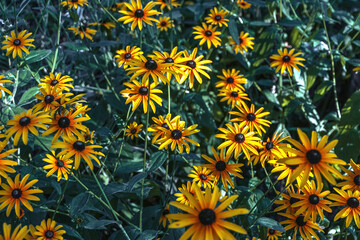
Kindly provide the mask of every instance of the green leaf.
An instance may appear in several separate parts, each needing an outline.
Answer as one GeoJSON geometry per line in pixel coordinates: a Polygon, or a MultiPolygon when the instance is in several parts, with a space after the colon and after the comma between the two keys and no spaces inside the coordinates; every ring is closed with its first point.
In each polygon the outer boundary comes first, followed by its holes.
{"type": "Polygon", "coordinates": [[[80,193],[80,194],[73,198],[70,205],[70,216],[75,216],[80,213],[82,208],[86,205],[89,200],[89,194],[87,193],[80,193]]]}
{"type": "Polygon", "coordinates": [[[279,105],[280,105],[278,100],[272,92],[268,90],[265,90],[262,92],[268,100],[269,101],[274,104],[279,105]]]}
{"type": "Polygon", "coordinates": [[[35,94],[38,92],[39,88],[37,87],[33,87],[29,89],[21,96],[21,97],[18,103],[18,105],[21,105],[25,103],[29,100],[33,98],[34,98],[35,94]]]}
{"type": "Polygon", "coordinates": [[[347,162],[349,163],[350,159],[354,159],[356,163],[360,153],[360,147],[359,149],[360,143],[360,132],[355,129],[346,129],[348,130],[343,133],[342,133],[338,139],[339,141],[335,148],[335,152],[338,156],[338,158],[342,159],[347,162]]]}
{"type": "Polygon", "coordinates": [[[258,224],[278,231],[285,232],[285,229],[275,220],[270,218],[264,217],[262,217],[257,220],[257,222],[258,224]]]}
{"type": "Polygon", "coordinates": [[[129,182],[127,183],[128,185],[126,189],[126,191],[127,191],[131,192],[135,184],[139,182],[140,180],[144,179],[147,175],[147,173],[140,173],[131,178],[129,182]]]}
{"type": "Polygon", "coordinates": [[[343,126],[350,125],[351,127],[355,127],[355,126],[360,124],[359,120],[360,112],[360,91],[356,91],[347,101],[342,109],[341,114],[340,125],[343,126]]]}
{"type": "Polygon", "coordinates": [[[164,162],[166,161],[167,157],[167,153],[164,151],[161,151],[151,154],[150,159],[149,167],[148,172],[152,172],[156,171],[159,167],[161,167],[164,162]]]}
{"type": "Polygon", "coordinates": [[[231,36],[238,46],[239,44],[240,46],[239,37],[239,32],[237,26],[237,25],[234,19],[233,18],[229,20],[229,29],[228,27],[231,36]]]}
{"type": "Polygon", "coordinates": [[[50,50],[34,50],[29,52],[31,53],[27,55],[26,54],[25,59],[26,63],[28,64],[41,61],[41,60],[46,58],[47,56],[51,54],[52,51],[50,50]]]}
{"type": "Polygon", "coordinates": [[[84,227],[86,229],[98,229],[96,230],[102,229],[106,229],[106,226],[110,224],[116,224],[117,222],[118,221],[110,220],[92,220],[92,221],[87,223],[84,227]]]}

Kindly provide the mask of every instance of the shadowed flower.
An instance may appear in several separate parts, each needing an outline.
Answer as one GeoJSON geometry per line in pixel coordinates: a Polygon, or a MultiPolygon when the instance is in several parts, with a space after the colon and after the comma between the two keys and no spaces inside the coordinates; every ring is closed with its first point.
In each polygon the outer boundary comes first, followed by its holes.
{"type": "Polygon", "coordinates": [[[134,122],[130,124],[129,124],[125,130],[125,135],[131,138],[132,140],[134,137],[137,138],[140,131],[142,130],[143,124],[139,124],[135,122],[134,122]]]}
{"type": "Polygon", "coordinates": [[[43,78],[40,79],[41,83],[38,86],[42,88],[46,88],[46,86],[50,86],[52,88],[56,86],[58,87],[56,88],[62,90],[66,91],[70,91],[71,89],[69,88],[74,88],[72,84],[69,82],[72,82],[74,80],[67,75],[60,76],[62,75],[61,73],[57,73],[56,76],[51,71],[51,73],[43,78]]]}
{"type": "Polygon", "coordinates": [[[244,208],[232,209],[225,211],[231,203],[237,199],[238,195],[229,196],[224,202],[219,202],[221,195],[217,186],[215,185],[212,193],[211,188],[206,188],[203,194],[197,185],[194,185],[195,191],[195,197],[189,193],[185,192],[186,197],[190,200],[191,206],[189,206],[176,202],[172,202],[169,204],[182,210],[187,213],[168,214],[168,218],[175,221],[169,225],[169,228],[182,228],[187,226],[191,226],[183,233],[179,240],[185,240],[191,237],[194,239],[218,239],[235,240],[235,238],[227,229],[234,231],[241,234],[247,234],[246,230],[240,226],[224,220],[224,219],[233,217],[239,215],[247,214],[250,211],[244,208]]]}
{"type": "Polygon", "coordinates": [[[29,54],[27,47],[36,47],[31,43],[35,40],[28,37],[33,33],[27,33],[26,35],[27,30],[24,30],[19,33],[15,33],[15,31],[11,31],[11,36],[5,36],[6,40],[5,40],[1,43],[5,45],[0,49],[5,49],[7,50],[6,55],[7,57],[12,51],[12,57],[14,58],[18,55],[21,59],[22,57],[22,51],[23,51],[28,54],[29,54]]]}
{"type": "Polygon", "coordinates": [[[139,48],[135,46],[132,47],[128,46],[127,45],[125,49],[118,50],[116,51],[115,60],[118,64],[118,67],[124,66],[124,70],[125,69],[129,66],[128,63],[133,60],[135,59],[139,59],[139,55],[142,55],[143,53],[140,48],[139,48]]]}
{"type": "Polygon", "coordinates": [[[179,189],[180,193],[175,193],[174,196],[178,198],[175,200],[179,202],[182,204],[189,206],[191,206],[190,200],[187,198],[185,193],[190,194],[193,196],[195,195],[195,190],[194,185],[196,185],[196,183],[194,182],[187,181],[186,185],[184,184],[181,185],[183,186],[178,188],[178,191],[179,189]]]}
{"type": "Polygon", "coordinates": [[[102,21],[90,23],[87,25],[92,26],[98,26],[103,27],[109,30],[111,30],[111,29],[116,27],[116,24],[115,23],[108,20],[100,20],[102,21]]]}
{"type": "Polygon", "coordinates": [[[168,10],[170,10],[174,7],[175,9],[175,7],[179,7],[180,5],[181,4],[176,1],[178,0],[157,0],[156,3],[160,5],[160,9],[163,10],[166,6],[168,10]]]}
{"type": "Polygon", "coordinates": [[[171,224],[172,220],[168,219],[167,215],[170,213],[169,210],[169,204],[167,204],[165,208],[162,212],[159,220],[159,225],[161,225],[165,228],[168,222],[170,222],[171,224]]]}
{"type": "Polygon", "coordinates": [[[173,118],[170,117],[172,116],[169,112],[169,115],[168,113],[164,119],[164,117],[160,115],[158,118],[152,117],[152,119],[154,122],[148,129],[149,132],[152,132],[153,137],[152,142],[153,145],[159,138],[163,138],[165,135],[166,130],[169,130],[169,126],[167,125],[166,120],[168,120],[169,121],[171,125],[175,125],[178,118],[180,118],[180,116],[176,116],[173,118]]]}
{"type": "Polygon", "coordinates": [[[342,190],[356,190],[360,191],[360,166],[357,164],[351,159],[349,164],[352,168],[352,171],[349,170],[342,166],[339,167],[348,175],[341,176],[343,177],[341,178],[345,180],[346,181],[337,184],[337,186],[342,187],[342,190]]]}
{"type": "Polygon", "coordinates": [[[67,28],[72,31],[76,36],[79,35],[80,35],[81,39],[83,39],[85,35],[85,37],[91,40],[93,40],[92,36],[90,35],[95,35],[97,31],[98,30],[92,29],[91,29],[86,25],[81,25],[77,27],[75,27],[67,28]]]}
{"type": "Polygon", "coordinates": [[[242,31],[240,34],[239,39],[239,44],[236,43],[232,37],[230,37],[229,42],[230,45],[234,45],[232,47],[236,54],[237,54],[239,51],[242,55],[244,51],[247,52],[248,50],[248,48],[253,49],[253,47],[254,43],[252,42],[254,39],[253,37],[249,37],[249,33],[246,33],[242,31]]]}
{"type": "Polygon", "coordinates": [[[60,228],[64,227],[61,225],[57,225],[55,221],[49,218],[50,219],[44,220],[43,219],[40,225],[36,226],[36,230],[37,230],[34,234],[38,236],[37,240],[63,240],[63,239],[62,235],[66,233],[66,231],[64,230],[60,230],[60,228]]]}
{"type": "Polygon", "coordinates": [[[35,201],[40,201],[40,199],[32,194],[40,193],[44,192],[39,189],[28,189],[33,185],[38,182],[37,178],[27,183],[26,183],[30,175],[28,174],[24,176],[20,182],[20,174],[17,174],[14,181],[9,177],[6,179],[9,184],[2,183],[1,186],[4,189],[0,191],[1,198],[0,196],[0,211],[7,206],[6,216],[9,216],[11,212],[13,207],[15,208],[15,212],[17,217],[21,216],[20,215],[20,204],[24,205],[28,210],[33,211],[33,207],[30,204],[28,200],[35,201]]]}
{"type": "Polygon", "coordinates": [[[3,142],[0,142],[0,185],[1,183],[1,177],[5,178],[5,180],[8,176],[7,173],[13,173],[17,172],[10,166],[17,165],[19,164],[15,161],[10,160],[6,159],[5,158],[14,153],[18,150],[16,149],[11,149],[7,151],[4,151],[5,146],[6,147],[8,140],[4,140],[3,142]]]}
{"type": "Polygon", "coordinates": [[[280,231],[269,228],[267,234],[267,240],[278,240],[279,237],[282,237],[282,233],[280,231]]]}
{"type": "Polygon", "coordinates": [[[223,88],[219,90],[221,92],[216,96],[222,97],[219,102],[223,102],[227,101],[227,104],[232,106],[230,107],[234,108],[237,105],[242,105],[245,99],[246,100],[250,101],[247,94],[241,90],[236,88],[232,89],[231,88],[225,89],[227,88],[223,88]]]}
{"type": "Polygon", "coordinates": [[[60,3],[63,7],[65,6],[69,6],[70,10],[72,8],[77,9],[79,5],[80,6],[83,7],[84,5],[88,6],[88,1],[86,0],[65,0],[60,3]]]}
{"type": "Polygon", "coordinates": [[[156,23],[158,29],[160,29],[160,31],[167,31],[169,29],[174,27],[173,20],[170,20],[170,17],[169,17],[164,16],[159,18],[159,22],[157,22],[157,25],[156,23]]]}
{"type": "Polygon", "coordinates": [[[243,9],[247,9],[251,7],[251,4],[243,0],[237,0],[237,3],[239,7],[243,9]]]}
{"type": "Polygon", "coordinates": [[[150,10],[158,3],[151,1],[145,5],[144,9],[141,2],[141,0],[131,0],[131,4],[124,2],[124,3],[128,10],[120,10],[119,12],[123,14],[124,14],[124,16],[119,18],[118,21],[123,21],[125,25],[126,24],[132,22],[131,26],[131,30],[134,30],[137,25],[139,29],[141,31],[143,27],[143,24],[147,23],[145,24],[153,25],[152,22],[157,22],[159,21],[151,16],[153,16],[162,13],[155,10],[150,10]]]}
{"type": "Polygon", "coordinates": [[[269,58],[273,60],[270,65],[270,67],[277,67],[275,72],[277,72],[281,70],[282,75],[286,68],[291,77],[293,74],[293,68],[297,69],[299,71],[301,70],[296,66],[299,65],[303,67],[304,67],[303,63],[299,62],[301,61],[305,61],[305,59],[304,58],[296,57],[301,54],[303,53],[301,52],[297,52],[299,53],[294,54],[295,49],[291,49],[288,53],[288,51],[287,47],[282,52],[279,48],[278,51],[279,55],[275,54],[274,54],[269,58]]]}
{"type": "Polygon", "coordinates": [[[72,165],[73,161],[69,159],[65,159],[64,156],[59,155],[55,157],[55,152],[51,150],[52,154],[46,154],[46,158],[41,159],[48,164],[43,167],[43,169],[48,170],[50,171],[46,174],[46,177],[49,177],[57,171],[57,181],[58,181],[62,180],[61,179],[63,175],[66,180],[68,180],[68,175],[72,169],[72,165]]]}

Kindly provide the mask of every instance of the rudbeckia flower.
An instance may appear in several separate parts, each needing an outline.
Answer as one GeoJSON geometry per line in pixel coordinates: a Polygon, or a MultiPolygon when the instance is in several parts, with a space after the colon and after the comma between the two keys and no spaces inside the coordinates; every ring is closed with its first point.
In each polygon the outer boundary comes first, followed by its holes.
{"type": "Polygon", "coordinates": [[[219,46],[221,46],[221,39],[217,36],[221,34],[221,32],[215,30],[217,28],[211,25],[207,26],[206,23],[202,23],[202,27],[200,26],[193,27],[194,30],[196,30],[192,33],[196,35],[194,38],[195,39],[201,39],[200,43],[200,46],[203,45],[206,41],[208,49],[210,49],[213,44],[215,48],[219,46]]]}
{"type": "Polygon", "coordinates": [[[7,57],[12,51],[12,57],[14,58],[18,55],[21,59],[22,57],[22,51],[23,51],[28,54],[29,54],[27,47],[36,47],[31,43],[35,40],[28,37],[33,33],[27,33],[26,35],[27,30],[24,30],[19,33],[15,33],[15,31],[11,31],[11,36],[5,36],[6,40],[2,42],[5,45],[0,49],[5,49],[7,50],[6,55],[7,57]]]}
{"type": "Polygon", "coordinates": [[[134,122],[130,124],[129,124],[125,130],[125,135],[130,137],[132,140],[134,137],[137,138],[140,131],[142,130],[143,124],[139,124],[135,122],[134,122]]]}
{"type": "Polygon", "coordinates": [[[194,166],[194,170],[191,170],[191,173],[187,175],[189,176],[187,177],[193,178],[193,182],[197,183],[199,187],[203,186],[205,188],[210,187],[208,188],[212,188],[214,177],[215,176],[211,175],[211,171],[205,167],[198,166],[194,166]]]}
{"type": "Polygon", "coordinates": [[[249,37],[249,34],[242,31],[240,34],[239,39],[239,41],[240,45],[237,44],[232,37],[230,37],[229,42],[230,45],[232,45],[232,48],[235,52],[236,53],[240,52],[242,54],[248,51],[248,47],[249,49],[253,49],[253,47],[254,43],[252,42],[254,39],[253,37],[249,37]]]}
{"type": "Polygon", "coordinates": [[[229,13],[227,11],[223,10],[218,11],[218,10],[215,6],[214,9],[211,9],[209,14],[208,17],[205,17],[206,23],[209,23],[215,25],[219,25],[221,28],[223,25],[228,26],[227,22],[230,21],[224,17],[229,13]]]}
{"type": "Polygon", "coordinates": [[[86,0],[65,0],[60,3],[63,7],[65,6],[69,6],[70,10],[72,8],[77,9],[79,5],[80,6],[83,7],[84,5],[88,6],[88,1],[86,0]]]}
{"type": "Polygon", "coordinates": [[[118,67],[124,66],[124,70],[125,69],[129,66],[129,62],[135,59],[139,59],[140,58],[139,56],[143,54],[143,53],[140,48],[139,48],[135,46],[132,47],[127,45],[125,49],[118,50],[116,51],[115,60],[118,64],[118,67]]]}
{"type": "Polygon", "coordinates": [[[159,31],[167,31],[169,29],[174,27],[174,25],[173,20],[170,20],[170,17],[162,16],[164,17],[160,17],[159,20],[156,25],[157,25],[157,28],[161,30],[159,31]]]}
{"type": "Polygon", "coordinates": [[[55,156],[55,151],[50,151],[53,153],[51,154],[46,154],[46,158],[42,159],[44,162],[49,163],[43,167],[44,168],[42,169],[49,170],[45,177],[49,177],[57,171],[57,181],[58,181],[62,180],[61,179],[63,175],[66,180],[68,180],[68,175],[72,169],[72,165],[73,161],[69,159],[63,158],[65,157],[61,155],[55,156]]]}
{"type": "Polygon", "coordinates": [[[299,65],[303,67],[304,67],[303,63],[301,63],[301,61],[305,61],[305,59],[297,56],[303,53],[299,52],[294,54],[295,49],[291,49],[288,53],[288,48],[285,48],[282,52],[279,48],[278,51],[279,55],[275,54],[273,54],[269,59],[273,60],[270,65],[270,67],[277,67],[276,72],[280,71],[281,69],[281,75],[287,68],[287,70],[291,77],[293,74],[293,68],[297,69],[299,71],[301,70],[296,66],[299,65]]]}
{"type": "Polygon", "coordinates": [[[11,95],[12,95],[12,92],[5,87],[1,85],[3,84],[6,83],[14,83],[11,80],[3,79],[5,77],[4,75],[0,75],[0,98],[4,97],[3,96],[2,90],[3,91],[11,95]]]}
{"type": "Polygon", "coordinates": [[[20,223],[11,233],[11,228],[12,228],[11,224],[8,224],[4,222],[3,225],[3,235],[0,235],[0,240],[18,240],[23,239],[26,237],[29,230],[28,230],[27,226],[23,226],[22,228],[20,223]]]}
{"type": "Polygon", "coordinates": [[[233,69],[229,70],[231,69],[226,70],[224,68],[222,71],[222,75],[217,75],[217,77],[221,80],[217,82],[216,81],[215,86],[218,88],[233,89],[237,88],[243,91],[245,91],[245,90],[242,84],[243,84],[247,83],[247,79],[243,77],[245,75],[240,74],[239,75],[240,71],[233,69]]]}
{"type": "Polygon", "coordinates": [[[81,39],[83,39],[85,35],[85,37],[91,40],[93,40],[92,35],[95,35],[97,31],[98,30],[92,29],[91,29],[86,25],[81,25],[77,27],[72,27],[67,29],[71,30],[76,35],[74,36],[80,35],[81,39]]]}
{"type": "Polygon", "coordinates": [[[38,237],[37,240],[63,240],[63,239],[62,235],[66,233],[66,231],[64,230],[60,230],[60,228],[64,227],[61,225],[57,225],[56,221],[53,220],[49,218],[50,219],[44,220],[43,219],[40,225],[36,226],[36,230],[35,235],[38,237]]]}

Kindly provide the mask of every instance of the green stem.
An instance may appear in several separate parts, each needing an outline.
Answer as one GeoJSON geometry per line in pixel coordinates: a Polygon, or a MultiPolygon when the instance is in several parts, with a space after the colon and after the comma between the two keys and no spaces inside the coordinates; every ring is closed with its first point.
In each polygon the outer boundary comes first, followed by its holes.
{"type": "Polygon", "coordinates": [[[58,200],[57,205],[53,214],[52,219],[53,221],[55,217],[55,216],[62,201],[64,197],[65,192],[68,186],[69,180],[67,180],[64,188],[59,199],[58,200]]]}
{"type": "Polygon", "coordinates": [[[336,85],[335,72],[334,57],[333,57],[331,44],[326,25],[325,18],[323,11],[322,10],[322,15],[323,15],[322,19],[326,36],[327,40],[330,57],[331,62],[332,74],[332,80],[333,90],[335,101],[336,111],[339,119],[340,117],[341,119],[341,114],[339,104],[337,93],[336,85]]]}
{"type": "Polygon", "coordinates": [[[58,56],[59,46],[60,41],[61,19],[61,7],[60,3],[61,1],[59,0],[59,7],[58,12],[59,10],[58,24],[57,37],[56,42],[56,46],[55,53],[53,61],[52,68],[51,72],[54,73],[55,69],[58,56]]]}
{"type": "MultiPolygon", "coordinates": [[[[271,191],[271,188],[268,188],[267,190],[260,198],[256,203],[250,210],[248,214],[250,215],[257,206],[260,201],[271,191]]],[[[277,179],[274,184],[275,186],[278,181],[277,179]]]]}

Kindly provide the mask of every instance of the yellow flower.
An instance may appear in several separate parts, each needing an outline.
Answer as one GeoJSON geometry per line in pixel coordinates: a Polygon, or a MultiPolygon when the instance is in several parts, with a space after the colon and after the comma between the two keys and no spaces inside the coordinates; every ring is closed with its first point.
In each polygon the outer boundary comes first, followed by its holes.
{"type": "Polygon", "coordinates": [[[303,63],[299,62],[301,61],[305,61],[305,59],[304,58],[296,57],[301,54],[303,53],[299,52],[295,54],[294,53],[295,49],[291,49],[288,53],[288,48],[285,48],[282,52],[279,48],[278,51],[279,55],[275,54],[273,54],[269,59],[273,60],[270,65],[270,67],[277,67],[276,72],[280,71],[281,68],[281,73],[282,75],[286,68],[291,77],[293,74],[293,68],[297,69],[299,71],[301,70],[296,66],[299,65],[303,67],[304,67],[303,63]]]}
{"type": "Polygon", "coordinates": [[[173,126],[176,125],[176,122],[179,117],[180,119],[180,116],[176,116],[173,118],[170,117],[172,116],[169,112],[164,119],[164,117],[160,115],[158,118],[154,117],[152,117],[152,119],[154,122],[148,129],[149,132],[152,132],[153,137],[154,136],[152,140],[152,144],[154,144],[159,138],[163,138],[165,135],[166,130],[169,130],[169,126],[167,125],[166,120],[168,120],[173,126]]]}
{"type": "Polygon", "coordinates": [[[45,220],[45,219],[42,221],[40,225],[36,226],[36,230],[37,230],[34,234],[38,236],[37,240],[63,240],[63,239],[62,235],[66,233],[66,231],[64,230],[60,230],[60,228],[64,226],[60,225],[57,225],[56,227],[56,221],[53,220],[49,218],[50,219],[45,220]]]}
{"type": "Polygon", "coordinates": [[[43,78],[40,79],[41,83],[38,86],[42,88],[46,88],[46,86],[50,86],[50,88],[54,88],[56,85],[58,89],[66,91],[70,91],[70,88],[74,88],[72,84],[69,82],[72,82],[74,80],[67,75],[60,76],[62,75],[61,73],[57,73],[56,76],[51,71],[51,73],[43,78]]]}
{"type": "Polygon", "coordinates": [[[55,152],[51,150],[52,154],[46,154],[47,158],[43,158],[42,160],[48,164],[42,168],[46,170],[50,169],[46,176],[47,177],[51,176],[51,175],[57,171],[57,181],[60,181],[62,176],[67,180],[68,180],[68,175],[72,169],[72,165],[73,161],[69,159],[66,159],[63,155],[59,155],[55,158],[55,152]]]}
{"type": "Polygon", "coordinates": [[[131,26],[131,30],[134,30],[137,25],[140,31],[141,31],[143,27],[143,22],[147,24],[152,25],[152,20],[153,22],[157,22],[159,21],[151,16],[153,16],[162,13],[155,10],[151,10],[157,3],[151,1],[143,8],[141,1],[142,0],[131,0],[131,4],[124,2],[126,3],[124,3],[128,10],[120,10],[119,12],[123,14],[124,14],[124,16],[119,18],[118,21],[123,21],[125,25],[126,24],[132,22],[131,26]]]}
{"type": "Polygon", "coordinates": [[[213,184],[214,178],[215,177],[211,175],[211,171],[205,167],[197,166],[193,166],[195,170],[191,170],[191,173],[187,175],[189,176],[187,177],[193,178],[193,182],[197,183],[200,188],[203,185],[204,188],[211,188],[213,184]]]}
{"type": "Polygon", "coordinates": [[[95,29],[91,29],[89,28],[85,25],[81,25],[77,27],[73,27],[69,28],[68,29],[73,31],[76,36],[79,35],[80,35],[81,39],[83,39],[85,35],[85,37],[91,40],[93,40],[92,36],[90,35],[95,35],[97,31],[95,29]]]}
{"type": "Polygon", "coordinates": [[[4,75],[0,75],[0,98],[4,97],[3,96],[3,95],[2,91],[6,92],[11,95],[12,95],[12,92],[6,88],[1,85],[4,83],[14,83],[11,80],[3,79],[5,77],[4,75]]]}
{"type": "Polygon", "coordinates": [[[143,54],[143,53],[140,48],[139,48],[135,46],[132,47],[128,46],[127,45],[125,49],[117,50],[116,52],[115,59],[118,64],[118,67],[124,66],[124,70],[125,69],[129,66],[129,62],[135,59],[140,59],[140,57],[139,56],[143,54]]]}
{"type": "Polygon", "coordinates": [[[220,89],[220,93],[216,96],[223,97],[220,99],[220,103],[221,102],[227,101],[227,104],[231,105],[232,108],[236,107],[234,106],[236,105],[240,105],[244,104],[244,100],[248,100],[250,101],[247,94],[240,89],[234,88],[235,89],[227,88],[229,89],[224,88],[222,89],[220,89]]]}
{"type": "Polygon", "coordinates": [[[174,27],[174,25],[173,20],[170,20],[170,17],[164,16],[162,17],[160,17],[159,20],[156,25],[157,25],[157,28],[161,30],[159,31],[167,31],[169,29],[174,27]]]}
{"type": "Polygon", "coordinates": [[[211,25],[207,26],[206,23],[202,23],[202,27],[200,26],[193,27],[194,30],[196,30],[192,33],[196,35],[194,38],[195,39],[201,39],[200,43],[198,44],[203,45],[206,41],[208,49],[210,49],[212,44],[216,47],[215,48],[218,46],[221,46],[221,39],[217,36],[221,34],[221,32],[215,30],[217,28],[211,25]]]}
{"type": "Polygon", "coordinates": [[[248,50],[248,48],[253,49],[253,47],[254,43],[252,42],[254,39],[253,37],[249,37],[249,34],[242,31],[240,34],[239,39],[239,41],[240,45],[237,44],[232,37],[230,37],[229,42],[230,45],[233,45],[232,48],[235,52],[236,53],[241,52],[242,55],[244,51],[247,52],[248,50]]]}
{"type": "Polygon", "coordinates": [[[226,10],[222,10],[218,11],[218,10],[215,6],[214,9],[211,9],[209,14],[208,17],[205,17],[206,22],[215,25],[220,25],[218,26],[222,27],[222,25],[228,26],[227,22],[230,21],[224,17],[229,13],[226,10]]]}
{"type": "Polygon", "coordinates": [[[179,7],[180,5],[181,4],[176,1],[178,0],[157,0],[156,3],[160,5],[161,10],[165,10],[164,9],[166,6],[168,10],[171,10],[172,7],[179,7]]]}
{"type": "Polygon", "coordinates": [[[238,74],[241,72],[234,69],[229,69],[227,70],[223,69],[222,72],[223,75],[217,75],[217,77],[221,80],[215,83],[217,88],[233,89],[237,88],[243,91],[245,90],[242,84],[244,84],[248,81],[247,80],[245,77],[244,79],[242,74],[238,74]]]}
{"type": "Polygon", "coordinates": [[[138,137],[138,133],[142,130],[143,124],[139,124],[135,122],[132,123],[128,125],[130,126],[127,126],[126,131],[125,129],[126,134],[124,135],[131,137],[131,139],[136,138],[138,137]]]}
{"type": "Polygon", "coordinates": [[[77,9],[79,5],[80,6],[83,7],[84,5],[88,6],[88,1],[86,0],[65,0],[60,3],[63,7],[68,5],[70,9],[73,8],[77,9]]]}
{"type": "Polygon", "coordinates": [[[3,226],[3,235],[0,235],[0,240],[21,240],[25,238],[29,230],[28,230],[27,226],[21,227],[21,224],[19,224],[11,233],[11,224],[6,224],[4,221],[3,226]]]}
{"type": "Polygon", "coordinates": [[[189,206],[191,206],[190,200],[188,199],[186,194],[190,194],[193,196],[195,196],[195,190],[194,185],[196,185],[196,183],[194,182],[187,181],[186,185],[184,184],[181,185],[183,186],[178,188],[178,191],[179,189],[180,193],[175,193],[174,196],[178,198],[175,200],[179,202],[182,204],[189,206]]]}
{"type": "Polygon", "coordinates": [[[24,30],[19,33],[18,34],[13,31],[11,32],[11,36],[5,36],[6,40],[2,42],[5,45],[0,49],[5,49],[7,50],[6,55],[7,57],[12,51],[12,57],[14,58],[18,55],[21,59],[22,57],[22,51],[23,51],[28,54],[30,53],[26,47],[36,47],[31,43],[35,40],[34,39],[28,38],[32,33],[27,33],[26,35],[27,30],[24,30]]]}
{"type": "Polygon", "coordinates": [[[251,4],[243,0],[237,0],[237,3],[239,7],[243,9],[247,9],[251,7],[251,4]]]}

